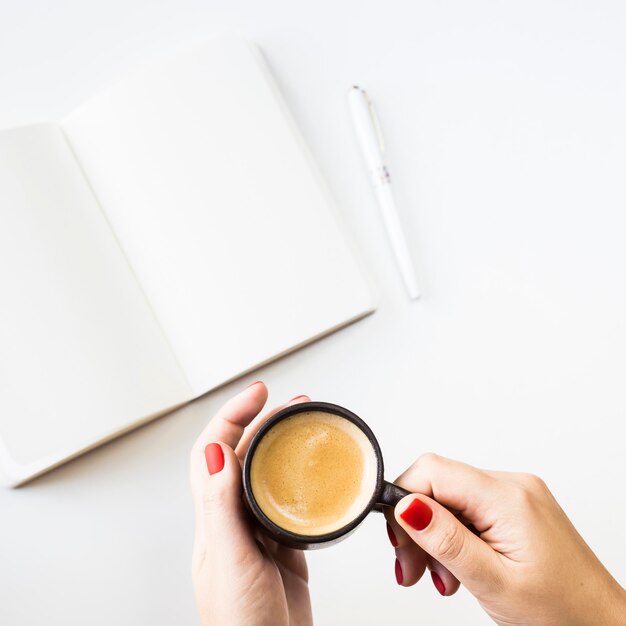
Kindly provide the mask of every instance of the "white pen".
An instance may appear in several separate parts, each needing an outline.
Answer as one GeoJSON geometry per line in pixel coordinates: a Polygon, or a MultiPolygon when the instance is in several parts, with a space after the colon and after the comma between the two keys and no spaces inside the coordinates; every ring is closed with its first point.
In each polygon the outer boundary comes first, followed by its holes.
{"type": "Polygon", "coordinates": [[[385,149],[379,123],[371,101],[365,91],[357,86],[353,86],[348,93],[348,100],[357,139],[363,155],[365,163],[370,175],[382,216],[398,266],[410,298],[415,299],[419,298],[420,294],[411,257],[398,215],[391,187],[390,175],[384,161],[383,156],[385,149]]]}

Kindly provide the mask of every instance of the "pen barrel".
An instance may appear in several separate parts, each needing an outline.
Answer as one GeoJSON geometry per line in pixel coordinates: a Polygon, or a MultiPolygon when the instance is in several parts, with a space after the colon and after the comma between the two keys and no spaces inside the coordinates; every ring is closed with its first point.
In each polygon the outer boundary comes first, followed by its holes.
{"type": "Polygon", "coordinates": [[[397,263],[400,272],[409,295],[411,299],[417,299],[420,295],[412,259],[410,255],[409,249],[398,214],[391,187],[389,184],[380,184],[375,186],[375,191],[381,213],[397,263]]]}
{"type": "Polygon", "coordinates": [[[371,172],[381,164],[381,153],[382,147],[372,115],[371,103],[363,90],[357,87],[353,87],[348,94],[348,102],[350,110],[356,138],[360,148],[365,164],[371,172]]]}
{"type": "Polygon", "coordinates": [[[409,250],[398,215],[390,185],[391,179],[383,160],[384,146],[379,124],[371,102],[364,90],[356,86],[348,91],[348,99],[357,140],[361,150],[363,158],[371,179],[383,219],[397,264],[409,295],[411,299],[417,299],[420,295],[409,250]]]}
{"type": "Polygon", "coordinates": [[[375,188],[382,186],[389,186],[391,181],[391,177],[386,165],[383,164],[379,165],[370,167],[370,176],[373,184],[375,188]]]}

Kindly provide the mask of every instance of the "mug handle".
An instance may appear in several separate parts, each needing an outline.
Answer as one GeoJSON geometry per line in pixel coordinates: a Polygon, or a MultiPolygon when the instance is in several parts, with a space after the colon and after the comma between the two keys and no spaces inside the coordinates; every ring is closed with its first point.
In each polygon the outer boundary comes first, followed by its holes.
{"type": "Polygon", "coordinates": [[[383,488],[377,501],[372,510],[380,512],[384,512],[384,507],[393,507],[404,497],[412,493],[394,484],[387,481],[383,481],[383,488]]]}

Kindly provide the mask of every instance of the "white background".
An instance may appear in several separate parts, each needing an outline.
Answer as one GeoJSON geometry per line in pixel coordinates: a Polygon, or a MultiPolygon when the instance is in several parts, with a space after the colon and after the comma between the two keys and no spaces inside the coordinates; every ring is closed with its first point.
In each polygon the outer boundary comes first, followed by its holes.
{"type": "MultiPolygon", "coordinates": [[[[172,626],[197,623],[189,576],[193,516],[187,482],[187,454],[196,435],[218,406],[250,380],[261,377],[271,388],[270,405],[302,393],[349,407],[367,420],[379,436],[391,479],[423,451],[431,450],[485,467],[536,472],[544,477],[587,541],[622,584],[626,581],[625,419],[626,415],[626,79],[626,8],[621,2],[413,2],[244,0],[200,1],[0,2],[0,126],[58,119],[137,62],[182,41],[230,27],[258,40],[341,206],[338,217],[363,258],[363,267],[379,290],[380,308],[373,316],[165,418],[64,467],[19,490],[0,492],[0,623],[9,626],[133,625],[172,626]],[[344,95],[353,82],[366,86],[376,102],[388,145],[389,162],[424,295],[418,303],[408,303],[396,272],[352,135],[344,95]]],[[[463,589],[453,598],[440,598],[427,578],[410,590],[396,587],[392,554],[381,518],[373,516],[344,544],[309,555],[316,624],[485,624],[490,622],[463,589]]],[[[250,281],[263,281],[251,268],[250,281]]]]}

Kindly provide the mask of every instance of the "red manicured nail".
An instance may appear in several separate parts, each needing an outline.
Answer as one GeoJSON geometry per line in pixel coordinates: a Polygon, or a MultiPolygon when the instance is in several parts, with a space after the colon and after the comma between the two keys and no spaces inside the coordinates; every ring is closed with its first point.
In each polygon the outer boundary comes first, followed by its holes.
{"type": "Polygon", "coordinates": [[[431,571],[431,576],[433,583],[437,590],[441,595],[445,595],[445,587],[443,582],[439,575],[434,571],[431,571]]]}
{"type": "Polygon", "coordinates": [[[403,581],[403,575],[401,565],[398,559],[396,559],[395,564],[395,573],[396,579],[398,584],[401,585],[403,581]]]}
{"type": "Polygon", "coordinates": [[[398,542],[394,532],[388,522],[386,526],[388,536],[391,543],[394,548],[398,546],[398,542]]]}
{"type": "Polygon", "coordinates": [[[291,399],[290,402],[292,402],[292,401],[307,397],[306,395],[300,395],[291,399]]]}
{"type": "Polygon", "coordinates": [[[262,382],[263,381],[258,380],[249,384],[246,388],[246,389],[262,382]]]}
{"type": "Polygon", "coordinates": [[[212,475],[221,471],[224,466],[224,455],[221,446],[217,443],[209,443],[205,449],[205,457],[209,474],[212,475]]]}
{"type": "Polygon", "coordinates": [[[415,529],[420,531],[426,528],[429,524],[432,518],[433,513],[429,506],[421,500],[416,498],[411,503],[406,510],[401,513],[400,516],[405,522],[415,529]]]}

